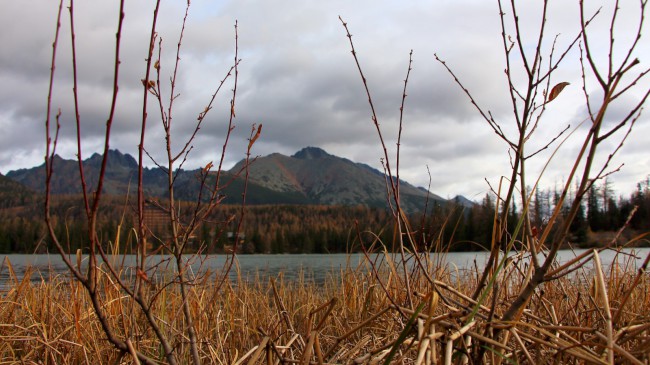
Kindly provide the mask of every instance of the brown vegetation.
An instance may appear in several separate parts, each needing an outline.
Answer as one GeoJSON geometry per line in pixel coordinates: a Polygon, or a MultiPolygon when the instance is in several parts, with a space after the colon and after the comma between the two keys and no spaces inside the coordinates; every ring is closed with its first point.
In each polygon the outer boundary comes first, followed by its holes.
{"type": "MultiPolygon", "coordinates": [[[[441,269],[433,262],[427,262],[428,273],[415,269],[410,278],[416,309],[405,307],[406,293],[393,262],[387,261],[376,267],[377,277],[367,263],[333,273],[323,286],[317,286],[303,276],[298,281],[289,281],[282,278],[229,281],[221,288],[215,285],[218,277],[207,275],[188,290],[188,303],[195,321],[201,362],[213,364],[273,364],[309,363],[327,364],[382,363],[391,355],[394,362],[407,364],[470,363],[466,356],[477,346],[488,348],[481,363],[582,363],[605,364],[610,353],[617,363],[647,363],[650,359],[650,318],[646,310],[650,303],[650,278],[643,268],[633,266],[631,258],[621,260],[622,264],[608,268],[582,269],[572,275],[544,284],[520,319],[514,322],[502,321],[500,316],[522,287],[525,257],[514,257],[500,273],[498,297],[487,296],[482,306],[469,297],[481,273],[473,270],[459,273],[441,269]],[[507,340],[497,340],[492,335],[495,328],[503,328],[507,334],[507,340]]],[[[108,343],[82,286],[66,275],[35,283],[14,279],[11,289],[0,298],[0,359],[1,363],[96,364],[134,363],[127,351],[117,351],[108,343]]],[[[101,272],[98,282],[102,295],[102,310],[107,313],[107,321],[117,334],[129,339],[133,348],[151,358],[161,358],[159,341],[147,326],[146,318],[137,312],[108,273],[101,272]]],[[[188,338],[175,329],[184,327],[180,313],[183,300],[176,286],[168,286],[155,293],[159,298],[151,309],[179,359],[190,358],[188,338]]],[[[148,284],[155,288],[165,283],[154,281],[148,284]]]]}
{"type": "MultiPolygon", "coordinates": [[[[160,68],[153,50],[161,52],[162,44],[156,41],[157,6],[154,15],[143,87],[144,102],[141,128],[143,137],[146,127],[148,94],[156,97],[166,138],[168,198],[157,207],[167,214],[171,231],[169,240],[161,241],[160,252],[169,255],[170,261],[148,262],[149,244],[156,236],[145,225],[145,198],[139,177],[135,250],[139,258],[136,267],[122,267],[105,248],[98,225],[104,197],[102,187],[119,78],[119,53],[124,1],[120,3],[115,51],[113,101],[107,123],[102,167],[94,190],[86,188],[80,137],[77,142],[86,229],[84,239],[89,251],[88,266],[82,270],[80,250],[76,258],[66,255],[66,238],[57,231],[49,187],[59,128],[58,115],[53,118],[48,97],[45,216],[50,240],[67,265],[70,274],[35,285],[16,278],[10,291],[3,296],[0,311],[0,352],[9,362],[28,361],[47,363],[259,363],[274,364],[409,363],[418,364],[545,363],[646,364],[650,361],[648,256],[638,268],[630,260],[604,269],[598,253],[613,246],[616,240],[560,265],[556,253],[570,241],[570,229],[593,185],[618,169],[608,170],[608,165],[631,131],[650,92],[642,89],[638,103],[630,106],[620,119],[604,124],[610,106],[622,95],[636,89],[649,72],[635,57],[647,2],[639,1],[639,27],[630,46],[618,56],[612,46],[616,32],[618,1],[609,21],[609,52],[602,64],[595,60],[588,25],[597,14],[585,14],[581,4],[580,30],[557,55],[555,41],[546,42],[547,1],[543,2],[539,32],[530,37],[536,46],[525,47],[514,0],[506,13],[498,0],[508,83],[517,128],[506,128],[477,103],[445,62],[438,58],[492,129],[512,151],[512,169],[494,191],[496,198],[488,241],[490,257],[486,266],[459,273],[448,271],[426,251],[445,248],[441,235],[420,236],[400,205],[399,150],[395,161],[389,156],[369,89],[347,25],[343,23],[369,101],[373,124],[383,148],[392,235],[388,240],[357,225],[355,235],[368,259],[359,267],[348,267],[320,288],[306,281],[230,281],[227,274],[236,268],[234,255],[222,271],[210,274],[190,272],[188,262],[203,257],[184,253],[197,229],[221,206],[220,189],[229,182],[220,180],[221,162],[206,165],[199,179],[202,193],[184,217],[174,195],[175,172],[186,160],[194,134],[179,151],[172,152],[170,130],[177,62],[168,85],[172,95],[166,105],[161,97],[160,68]],[[558,97],[566,82],[551,82],[551,76],[570,50],[579,47],[588,127],[570,132],[581,136],[582,147],[544,227],[534,226],[531,208],[538,183],[529,184],[524,166],[540,152],[525,149],[550,103],[558,97]],[[600,103],[593,103],[587,83],[593,79],[604,96],[600,103]],[[620,136],[612,151],[605,151],[604,164],[597,166],[604,141],[620,136]],[[523,208],[520,217],[510,219],[516,196],[523,208]],[[213,184],[206,179],[213,166],[217,177],[213,184]],[[153,276],[146,273],[164,269],[164,275],[153,276]]],[[[225,152],[235,116],[238,63],[235,31],[235,59],[227,75],[234,78],[230,118],[222,147],[225,152]]],[[[247,211],[243,205],[222,224],[234,226],[235,250],[247,211]]],[[[241,174],[247,182],[250,151],[262,128],[253,125],[241,174]]],[[[540,147],[556,149],[568,127],[540,147]]],[[[400,124],[412,62],[410,56],[400,108],[400,124]]],[[[213,104],[210,100],[196,122],[196,132],[213,104]]],[[[74,72],[74,19],[71,0],[70,13],[74,72]]],[[[59,14],[52,61],[53,76],[60,21],[59,14]]],[[[631,223],[636,209],[632,209],[616,237],[631,223]]],[[[139,171],[142,176],[145,146],[140,143],[139,171]]],[[[643,233],[628,243],[647,240],[643,233]]],[[[455,222],[447,220],[441,229],[453,226],[455,222]]]]}

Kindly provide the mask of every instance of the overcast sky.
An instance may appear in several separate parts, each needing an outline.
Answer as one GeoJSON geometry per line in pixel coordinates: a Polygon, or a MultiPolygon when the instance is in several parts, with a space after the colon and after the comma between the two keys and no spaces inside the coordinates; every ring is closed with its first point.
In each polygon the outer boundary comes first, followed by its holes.
{"type": "MultiPolygon", "coordinates": [[[[400,176],[415,185],[428,186],[430,174],[432,191],[447,198],[460,194],[479,201],[489,188],[485,178],[495,187],[509,169],[508,149],[483,120],[453,79],[434,58],[434,52],[447,62],[485,111],[490,110],[508,134],[513,132],[512,108],[509,104],[497,1],[477,0],[421,1],[343,1],[265,0],[221,1],[193,0],[182,45],[173,118],[173,141],[176,148],[184,143],[200,113],[234,61],[234,21],[239,21],[239,76],[234,133],[225,159],[229,167],[243,158],[252,123],[263,123],[263,133],[254,148],[254,154],[265,155],[275,152],[291,155],[305,146],[318,146],[335,155],[381,168],[382,149],[370,116],[370,109],[339,15],[348,23],[371,92],[385,140],[393,161],[398,132],[399,108],[410,53],[413,49],[413,64],[406,97],[401,147],[400,176]]],[[[50,0],[4,1],[0,12],[0,173],[42,164],[45,148],[44,124],[48,80],[58,1],[50,0]]],[[[80,105],[84,159],[101,150],[112,88],[112,68],[118,1],[79,1],[75,3],[80,105]]],[[[118,101],[110,147],[136,156],[142,110],[142,89],[153,1],[127,1],[123,35],[118,101]]],[[[577,49],[569,53],[553,80],[572,83],[551,104],[527,150],[534,151],[568,125],[573,128],[586,118],[577,49]]],[[[73,120],[69,17],[64,11],[57,59],[54,108],[61,108],[62,131],[57,152],[64,158],[74,158],[76,151],[73,120]]],[[[618,193],[629,194],[650,172],[650,119],[646,111],[611,166],[626,165],[610,179],[618,193]]],[[[233,84],[231,78],[221,91],[196,140],[186,168],[194,168],[219,159],[226,129],[233,84]]],[[[164,94],[169,94],[169,84],[184,8],[184,1],[163,1],[158,31],[162,41],[161,76],[164,94]]],[[[564,49],[578,30],[578,0],[553,1],[549,11],[547,50],[553,37],[558,34],[557,49],[564,49]]],[[[563,183],[586,129],[578,129],[561,148],[542,177],[542,186],[551,187],[563,183]]],[[[525,47],[532,52],[539,20],[538,1],[518,1],[525,47]]],[[[149,106],[146,148],[155,157],[163,156],[164,138],[155,103],[149,106]]],[[[621,1],[620,30],[624,33],[638,25],[637,0],[621,1]]],[[[610,120],[623,114],[650,85],[646,77],[629,96],[613,107],[610,120]]],[[[592,29],[594,39],[606,39],[609,11],[606,7],[592,29]]],[[[550,156],[550,150],[530,161],[529,174],[531,185],[550,156]]],[[[637,56],[641,61],[639,71],[650,65],[650,42],[642,37],[637,56]]],[[[623,134],[603,146],[602,156],[608,156],[623,134]]],[[[606,57],[605,44],[593,42],[595,57],[606,57]]],[[[588,78],[587,92],[599,96],[596,84],[588,78]]],[[[617,47],[625,47],[630,40],[617,35],[617,47]]],[[[588,1],[590,11],[601,5],[599,1],[588,1]]]]}

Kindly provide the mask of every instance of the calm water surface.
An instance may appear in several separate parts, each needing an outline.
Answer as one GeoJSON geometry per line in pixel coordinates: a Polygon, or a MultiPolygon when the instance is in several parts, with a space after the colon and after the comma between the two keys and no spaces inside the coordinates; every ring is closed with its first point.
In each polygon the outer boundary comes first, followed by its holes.
{"type": "MultiPolygon", "coordinates": [[[[281,274],[288,280],[295,280],[301,276],[318,283],[324,282],[328,275],[337,275],[347,267],[356,268],[360,265],[367,264],[364,254],[306,254],[304,255],[237,255],[236,262],[239,270],[232,269],[229,274],[232,279],[236,278],[239,273],[245,280],[259,278],[266,280],[269,277],[276,277],[281,274]]],[[[22,280],[26,273],[30,273],[30,280],[37,282],[43,280],[48,280],[54,276],[67,274],[67,269],[63,261],[58,255],[50,254],[28,255],[20,254],[0,255],[0,290],[5,290],[11,285],[12,279],[11,268],[15,274],[16,280],[22,280]]],[[[462,270],[476,267],[481,268],[485,263],[488,254],[484,252],[463,252],[461,253],[449,253],[444,256],[432,253],[432,259],[444,260],[451,270],[462,270]]],[[[224,255],[201,256],[202,262],[196,260],[192,262],[192,269],[196,272],[221,272],[228,258],[224,255]]],[[[650,252],[650,248],[625,249],[626,254],[631,254],[634,259],[630,263],[639,267],[650,252]]],[[[150,265],[163,260],[163,264],[159,266],[158,272],[164,271],[167,265],[172,268],[172,263],[163,256],[154,256],[147,258],[150,265]]],[[[585,250],[560,251],[558,256],[560,262],[566,262],[585,250]]],[[[601,252],[601,259],[605,265],[611,264],[617,252],[610,250],[601,252]]],[[[135,256],[125,256],[124,261],[125,267],[133,267],[135,262],[135,256]]],[[[630,255],[619,255],[618,260],[622,262],[630,255]]],[[[374,260],[381,260],[383,255],[370,257],[374,260]]],[[[87,262],[87,257],[83,257],[82,268],[87,262]]],[[[72,255],[71,261],[76,263],[76,258],[72,255]]]]}

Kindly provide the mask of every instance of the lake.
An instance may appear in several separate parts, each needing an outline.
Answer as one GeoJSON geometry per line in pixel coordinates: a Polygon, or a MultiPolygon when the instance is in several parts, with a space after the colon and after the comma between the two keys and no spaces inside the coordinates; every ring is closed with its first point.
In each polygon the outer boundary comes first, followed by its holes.
{"type": "MultiPolygon", "coordinates": [[[[307,278],[317,283],[323,283],[328,275],[336,275],[347,267],[355,268],[366,261],[363,254],[297,254],[271,255],[257,254],[255,255],[238,255],[236,259],[240,273],[244,279],[253,279],[257,276],[265,280],[269,277],[277,277],[281,272],[286,280],[296,280],[302,274],[307,278]]],[[[29,267],[32,269],[30,279],[34,282],[46,280],[54,276],[66,274],[67,269],[63,261],[57,254],[8,254],[0,257],[0,291],[5,291],[11,283],[8,259],[18,279],[22,280],[29,267]]],[[[445,261],[452,270],[472,269],[475,265],[480,268],[486,263],[488,252],[453,252],[446,254],[445,261]]],[[[228,258],[224,255],[201,256],[202,262],[194,261],[191,268],[196,272],[204,272],[208,270],[212,272],[221,271],[228,258]]],[[[636,266],[640,266],[650,252],[650,248],[623,249],[625,253],[634,255],[636,266]]],[[[560,262],[565,262],[586,250],[564,250],[559,252],[558,257],[560,262]]],[[[600,253],[603,264],[608,266],[614,260],[616,252],[612,250],[607,250],[600,253]]],[[[136,258],[130,254],[124,257],[126,267],[132,267],[136,258]]],[[[167,258],[162,256],[153,256],[148,258],[148,263],[154,263],[167,258]]],[[[237,271],[233,268],[229,274],[232,279],[237,278],[237,271]]],[[[440,255],[432,252],[432,259],[438,259],[440,255]]],[[[82,268],[87,261],[86,255],[82,262],[82,268]]],[[[168,259],[162,266],[171,265],[168,259]]],[[[72,256],[71,261],[76,263],[76,258],[72,256]]],[[[620,261],[624,260],[625,256],[619,256],[620,261]]],[[[371,257],[381,259],[381,255],[371,257]]]]}

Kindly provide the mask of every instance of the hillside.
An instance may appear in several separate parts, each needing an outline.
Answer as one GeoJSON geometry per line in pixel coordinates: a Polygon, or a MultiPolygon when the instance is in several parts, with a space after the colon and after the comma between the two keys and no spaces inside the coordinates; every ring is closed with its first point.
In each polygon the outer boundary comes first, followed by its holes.
{"type": "MultiPolygon", "coordinates": [[[[319,148],[313,147],[306,147],[290,157],[277,153],[258,159],[250,168],[250,182],[274,191],[297,194],[304,197],[308,201],[315,204],[328,205],[361,205],[373,207],[383,207],[387,205],[386,192],[386,179],[383,173],[364,164],[355,163],[349,160],[332,155],[319,148]]],[[[421,210],[428,193],[403,181],[400,183],[402,204],[407,211],[421,210]]],[[[443,203],[444,199],[434,194],[430,194],[430,198],[443,203]]],[[[244,162],[242,161],[234,167],[232,171],[239,170],[244,162]]]]}
{"type": "Polygon", "coordinates": [[[34,191],[19,183],[1,174],[0,175],[0,209],[23,205],[24,205],[35,200],[34,191]]]}

